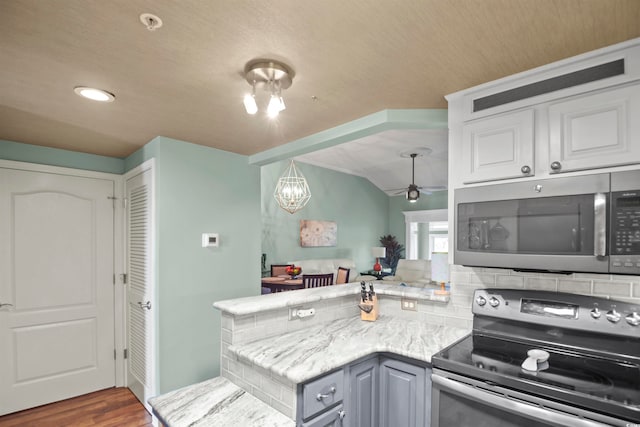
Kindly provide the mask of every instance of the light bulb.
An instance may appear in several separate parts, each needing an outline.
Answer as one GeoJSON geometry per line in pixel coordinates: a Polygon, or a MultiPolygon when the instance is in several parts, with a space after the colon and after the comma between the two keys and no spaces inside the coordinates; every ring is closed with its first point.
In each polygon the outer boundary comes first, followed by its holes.
{"type": "Polygon", "coordinates": [[[271,96],[267,109],[267,115],[272,118],[277,117],[279,113],[281,110],[280,106],[281,106],[279,99],[274,95],[271,95],[271,96]]]}
{"type": "Polygon", "coordinates": [[[74,87],[74,92],[78,95],[91,100],[103,102],[111,102],[115,99],[115,95],[109,92],[100,89],[82,86],[74,87]]]}
{"type": "Polygon", "coordinates": [[[254,95],[250,94],[246,94],[244,98],[244,105],[247,113],[253,115],[257,113],[258,109],[256,101],[254,95]]]}

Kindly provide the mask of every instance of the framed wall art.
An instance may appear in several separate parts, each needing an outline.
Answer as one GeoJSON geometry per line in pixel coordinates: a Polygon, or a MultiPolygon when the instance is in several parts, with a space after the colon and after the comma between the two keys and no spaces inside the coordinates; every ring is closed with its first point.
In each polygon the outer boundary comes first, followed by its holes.
{"type": "Polygon", "coordinates": [[[300,247],[329,247],[337,245],[337,222],[332,221],[304,220],[300,220],[300,247]]]}

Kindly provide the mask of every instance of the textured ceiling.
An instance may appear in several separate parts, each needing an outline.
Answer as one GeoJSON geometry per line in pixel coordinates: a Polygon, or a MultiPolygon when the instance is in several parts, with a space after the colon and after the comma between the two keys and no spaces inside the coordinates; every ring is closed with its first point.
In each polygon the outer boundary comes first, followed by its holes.
{"type": "Polygon", "coordinates": [[[1,0],[0,5],[0,139],[119,157],[126,156],[158,135],[165,136],[243,154],[253,154],[384,109],[446,108],[445,94],[591,50],[640,36],[640,0],[333,0],[223,1],[185,0],[1,0]],[[262,56],[284,61],[296,71],[293,85],[284,94],[287,108],[276,121],[270,121],[262,114],[247,116],[241,101],[249,86],[241,75],[246,62],[262,56]],[[96,86],[116,93],[117,101],[107,104],[94,103],[76,96],[72,89],[78,85],[96,86]],[[139,21],[140,13],[155,13],[165,22],[162,28],[150,33],[139,21]]]}

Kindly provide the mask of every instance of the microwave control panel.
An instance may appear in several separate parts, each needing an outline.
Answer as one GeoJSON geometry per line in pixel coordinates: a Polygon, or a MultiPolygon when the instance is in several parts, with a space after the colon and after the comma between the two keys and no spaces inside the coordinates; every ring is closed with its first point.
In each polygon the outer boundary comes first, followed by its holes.
{"type": "Polygon", "coordinates": [[[640,190],[634,191],[619,191],[611,193],[611,218],[610,273],[635,274],[640,274],[640,190]]]}

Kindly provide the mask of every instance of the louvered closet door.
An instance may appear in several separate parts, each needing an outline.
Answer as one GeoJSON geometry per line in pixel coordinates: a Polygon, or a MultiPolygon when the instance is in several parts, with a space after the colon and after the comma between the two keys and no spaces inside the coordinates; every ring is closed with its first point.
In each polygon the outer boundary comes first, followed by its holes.
{"type": "Polygon", "coordinates": [[[127,380],[128,386],[140,401],[149,409],[147,400],[155,394],[154,361],[154,317],[155,303],[153,294],[153,170],[147,170],[126,181],[127,207],[127,243],[128,299],[127,303],[128,355],[127,380]]]}

